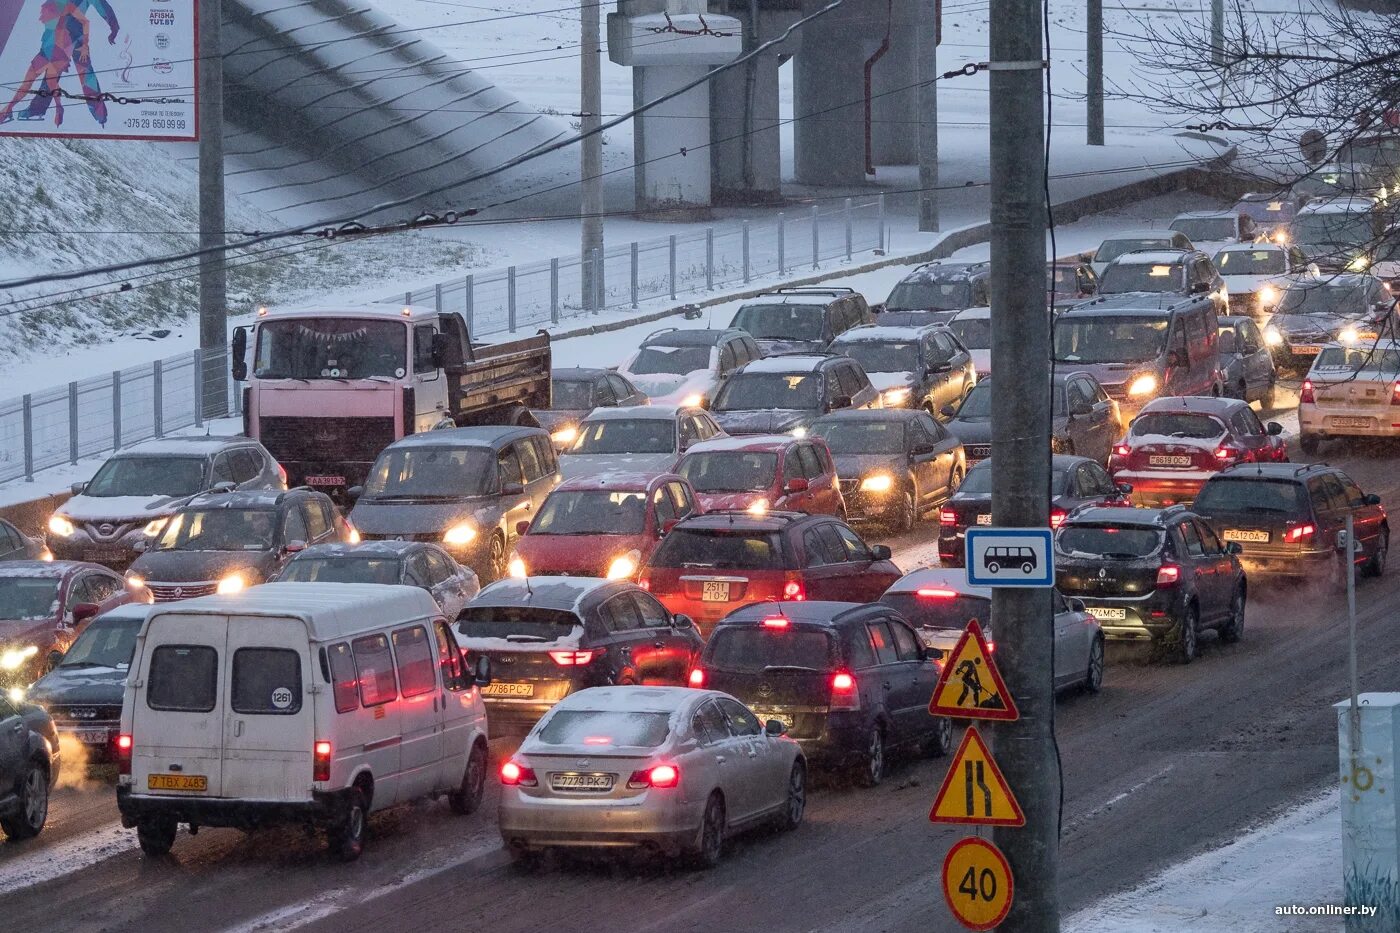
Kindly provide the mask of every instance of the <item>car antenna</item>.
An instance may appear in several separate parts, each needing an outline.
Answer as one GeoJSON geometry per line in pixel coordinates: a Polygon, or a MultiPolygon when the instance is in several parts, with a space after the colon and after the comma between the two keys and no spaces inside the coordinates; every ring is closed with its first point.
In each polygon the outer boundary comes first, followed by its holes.
{"type": "Polygon", "coordinates": [[[529,599],[533,599],[533,592],[528,574],[526,574],[524,578],[524,585],[527,591],[527,595],[529,599]]]}

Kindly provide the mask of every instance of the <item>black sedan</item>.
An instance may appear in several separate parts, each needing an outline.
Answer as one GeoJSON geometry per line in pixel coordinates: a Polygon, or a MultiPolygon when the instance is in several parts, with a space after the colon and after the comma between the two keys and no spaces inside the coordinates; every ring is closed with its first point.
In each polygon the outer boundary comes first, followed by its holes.
{"type": "MultiPolygon", "coordinates": [[[[1057,528],[1069,513],[1084,505],[1127,505],[1131,486],[1116,485],[1105,469],[1090,458],[1068,455],[1054,455],[1051,459],[1051,473],[1048,489],[1052,492],[1050,516],[1051,527],[1057,528]]],[[[991,460],[984,460],[973,467],[955,494],[941,510],[938,545],[940,562],[943,566],[960,567],[965,565],[965,538],[968,527],[991,525],[991,501],[992,483],[991,460]]]]}
{"type": "Polygon", "coordinates": [[[532,413],[539,424],[549,432],[556,450],[562,450],[570,446],[576,438],[578,424],[594,409],[600,407],[622,407],[648,404],[648,397],[624,376],[611,370],[595,368],[574,367],[553,369],[551,373],[552,387],[550,410],[533,409],[532,413]]]}
{"type": "Polygon", "coordinates": [[[416,586],[429,592],[447,618],[454,620],[480,588],[477,576],[470,568],[458,564],[446,550],[430,542],[384,541],[368,541],[359,544],[331,543],[313,546],[296,554],[275,579],[281,582],[312,582],[367,583],[416,586]]]}
{"type": "Polygon", "coordinates": [[[960,485],[967,470],[962,444],[924,410],[877,409],[835,412],[815,420],[810,433],[825,440],[834,459],[848,516],[853,521],[874,520],[900,532],[910,529],[917,520],[939,508],[960,485]]]}
{"type": "Polygon", "coordinates": [[[46,823],[50,790],[58,779],[60,762],[58,739],[53,723],[42,708],[26,703],[15,703],[5,696],[0,696],[0,829],[12,842],[37,836],[46,823]]]}
{"type": "MultiPolygon", "coordinates": [[[[1058,453],[1084,456],[1106,466],[1114,444],[1122,436],[1125,425],[1117,402],[1109,397],[1103,388],[1091,374],[1083,372],[1056,372],[1052,378],[1052,447],[1058,453]]],[[[993,431],[990,376],[977,384],[964,402],[951,416],[945,425],[964,445],[969,465],[990,457],[993,431]]]]}

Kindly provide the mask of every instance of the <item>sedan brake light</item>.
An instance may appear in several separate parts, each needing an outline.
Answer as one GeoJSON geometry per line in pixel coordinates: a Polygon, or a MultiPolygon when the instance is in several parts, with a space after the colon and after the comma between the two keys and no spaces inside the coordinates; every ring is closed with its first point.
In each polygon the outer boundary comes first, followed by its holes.
{"type": "Polygon", "coordinates": [[[507,760],[502,765],[500,771],[500,779],[502,784],[508,786],[525,786],[530,787],[537,786],[537,778],[533,769],[523,766],[512,760],[507,760]]]}
{"type": "Polygon", "coordinates": [[[860,708],[860,697],[857,683],[853,675],[847,672],[841,671],[834,674],[831,678],[829,707],[833,709],[855,710],[860,708]]]}
{"type": "Polygon", "coordinates": [[[1222,445],[1214,451],[1214,457],[1223,464],[1230,464],[1241,458],[1243,451],[1227,445],[1222,445]]]}
{"type": "Polygon", "coordinates": [[[1180,567],[1168,564],[1159,567],[1156,580],[1157,587],[1172,586],[1177,584],[1180,578],[1180,567]]]}
{"type": "Polygon", "coordinates": [[[1314,386],[1310,380],[1305,380],[1300,387],[1300,395],[1299,397],[1300,403],[1315,403],[1315,393],[1314,386]]]}
{"type": "Polygon", "coordinates": [[[955,598],[959,595],[955,590],[947,588],[920,588],[916,591],[916,595],[921,598],[934,599],[950,599],[955,598]]]}
{"type": "Polygon", "coordinates": [[[806,599],[805,587],[801,580],[797,579],[789,579],[784,585],[782,593],[782,599],[786,601],[802,601],[806,599]]]}
{"type": "Polygon", "coordinates": [[[650,768],[634,771],[629,778],[627,785],[629,789],[660,788],[675,788],[679,782],[679,770],[676,765],[662,763],[650,768]]]}
{"type": "Polygon", "coordinates": [[[583,649],[581,650],[553,650],[548,652],[551,659],[560,666],[585,666],[591,663],[596,657],[600,657],[605,653],[605,649],[583,649]]]}
{"type": "Polygon", "coordinates": [[[1053,508],[1050,514],[1050,524],[1052,529],[1058,529],[1066,518],[1068,514],[1066,510],[1058,508],[1053,508]]]}
{"type": "Polygon", "coordinates": [[[696,667],[689,672],[688,679],[688,683],[691,688],[704,688],[707,678],[706,672],[701,668],[696,667]]]}
{"type": "Polygon", "coordinates": [[[1126,457],[1131,454],[1131,448],[1126,444],[1117,444],[1113,449],[1113,456],[1126,457]]]}
{"type": "Polygon", "coordinates": [[[1312,536],[1316,530],[1314,524],[1308,523],[1309,524],[1298,525],[1287,530],[1284,536],[1286,541],[1292,543],[1296,543],[1304,540],[1312,536]]]}

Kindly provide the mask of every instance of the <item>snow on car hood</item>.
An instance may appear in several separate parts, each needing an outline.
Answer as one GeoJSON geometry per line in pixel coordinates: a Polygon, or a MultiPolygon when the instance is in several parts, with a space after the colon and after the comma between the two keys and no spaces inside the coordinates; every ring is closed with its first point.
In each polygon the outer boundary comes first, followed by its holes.
{"type": "Polygon", "coordinates": [[[1232,296],[1242,295],[1255,292],[1266,285],[1272,285],[1278,289],[1280,293],[1286,288],[1290,278],[1285,274],[1232,274],[1221,276],[1226,284],[1228,294],[1232,296]]]}
{"type": "Polygon", "coordinates": [[[677,392],[685,382],[707,374],[704,370],[683,374],[656,373],[650,374],[635,374],[622,370],[623,374],[636,386],[644,392],[654,402],[659,402],[661,396],[677,392]]]}
{"type": "Polygon", "coordinates": [[[900,372],[871,372],[867,374],[872,386],[877,390],[882,391],[893,388],[912,388],[914,384],[913,373],[905,371],[900,372]]]}
{"type": "Polygon", "coordinates": [[[59,511],[71,519],[84,522],[103,521],[126,518],[138,518],[143,521],[170,514],[191,497],[187,496],[127,496],[101,497],[77,495],[64,502],[59,511]]]}
{"type": "Polygon", "coordinates": [[[711,412],[715,419],[728,434],[737,435],[785,433],[798,426],[806,426],[816,417],[816,413],[804,410],[773,409],[755,411],[745,411],[711,412]]]}
{"type": "Polygon", "coordinates": [[[765,356],[771,356],[779,354],[799,352],[823,352],[826,348],[826,342],[821,340],[763,339],[755,339],[765,356]]]}
{"type": "Polygon", "coordinates": [[[678,453],[660,453],[571,454],[560,455],[558,459],[561,476],[566,479],[609,472],[652,473],[670,472],[678,460],[678,453]]]}
{"type": "MultiPolygon", "coordinates": [[[[669,385],[652,388],[634,377],[634,382],[647,394],[653,404],[681,405],[688,396],[699,395],[703,398],[712,398],[717,383],[710,370],[698,370],[681,377],[668,377],[669,385]]],[[[652,377],[639,377],[643,379],[652,377]]]]}

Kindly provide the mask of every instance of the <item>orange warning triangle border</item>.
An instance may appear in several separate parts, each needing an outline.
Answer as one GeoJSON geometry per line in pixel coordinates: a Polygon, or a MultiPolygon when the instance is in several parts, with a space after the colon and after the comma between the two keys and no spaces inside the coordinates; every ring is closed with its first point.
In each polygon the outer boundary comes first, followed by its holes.
{"type": "Polygon", "coordinates": [[[1019,719],[1019,713],[1014,700],[999,672],[978,621],[971,619],[952,652],[948,655],[930,700],[929,715],[966,719],[978,719],[1002,721],[1014,721],[1019,719]],[[975,639],[977,648],[986,662],[987,673],[998,696],[1002,698],[1004,705],[1003,709],[989,709],[939,704],[939,697],[955,673],[956,663],[970,639],[975,639]]]}
{"type": "Polygon", "coordinates": [[[975,726],[970,725],[950,763],[948,770],[932,805],[929,816],[929,822],[1020,827],[1026,824],[1024,813],[1002,772],[992,756],[991,752],[975,726]],[[952,787],[954,781],[959,779],[962,770],[961,765],[969,746],[975,744],[988,766],[988,778],[1005,797],[1015,815],[1009,818],[989,817],[950,817],[938,815],[939,806],[952,787]]]}

